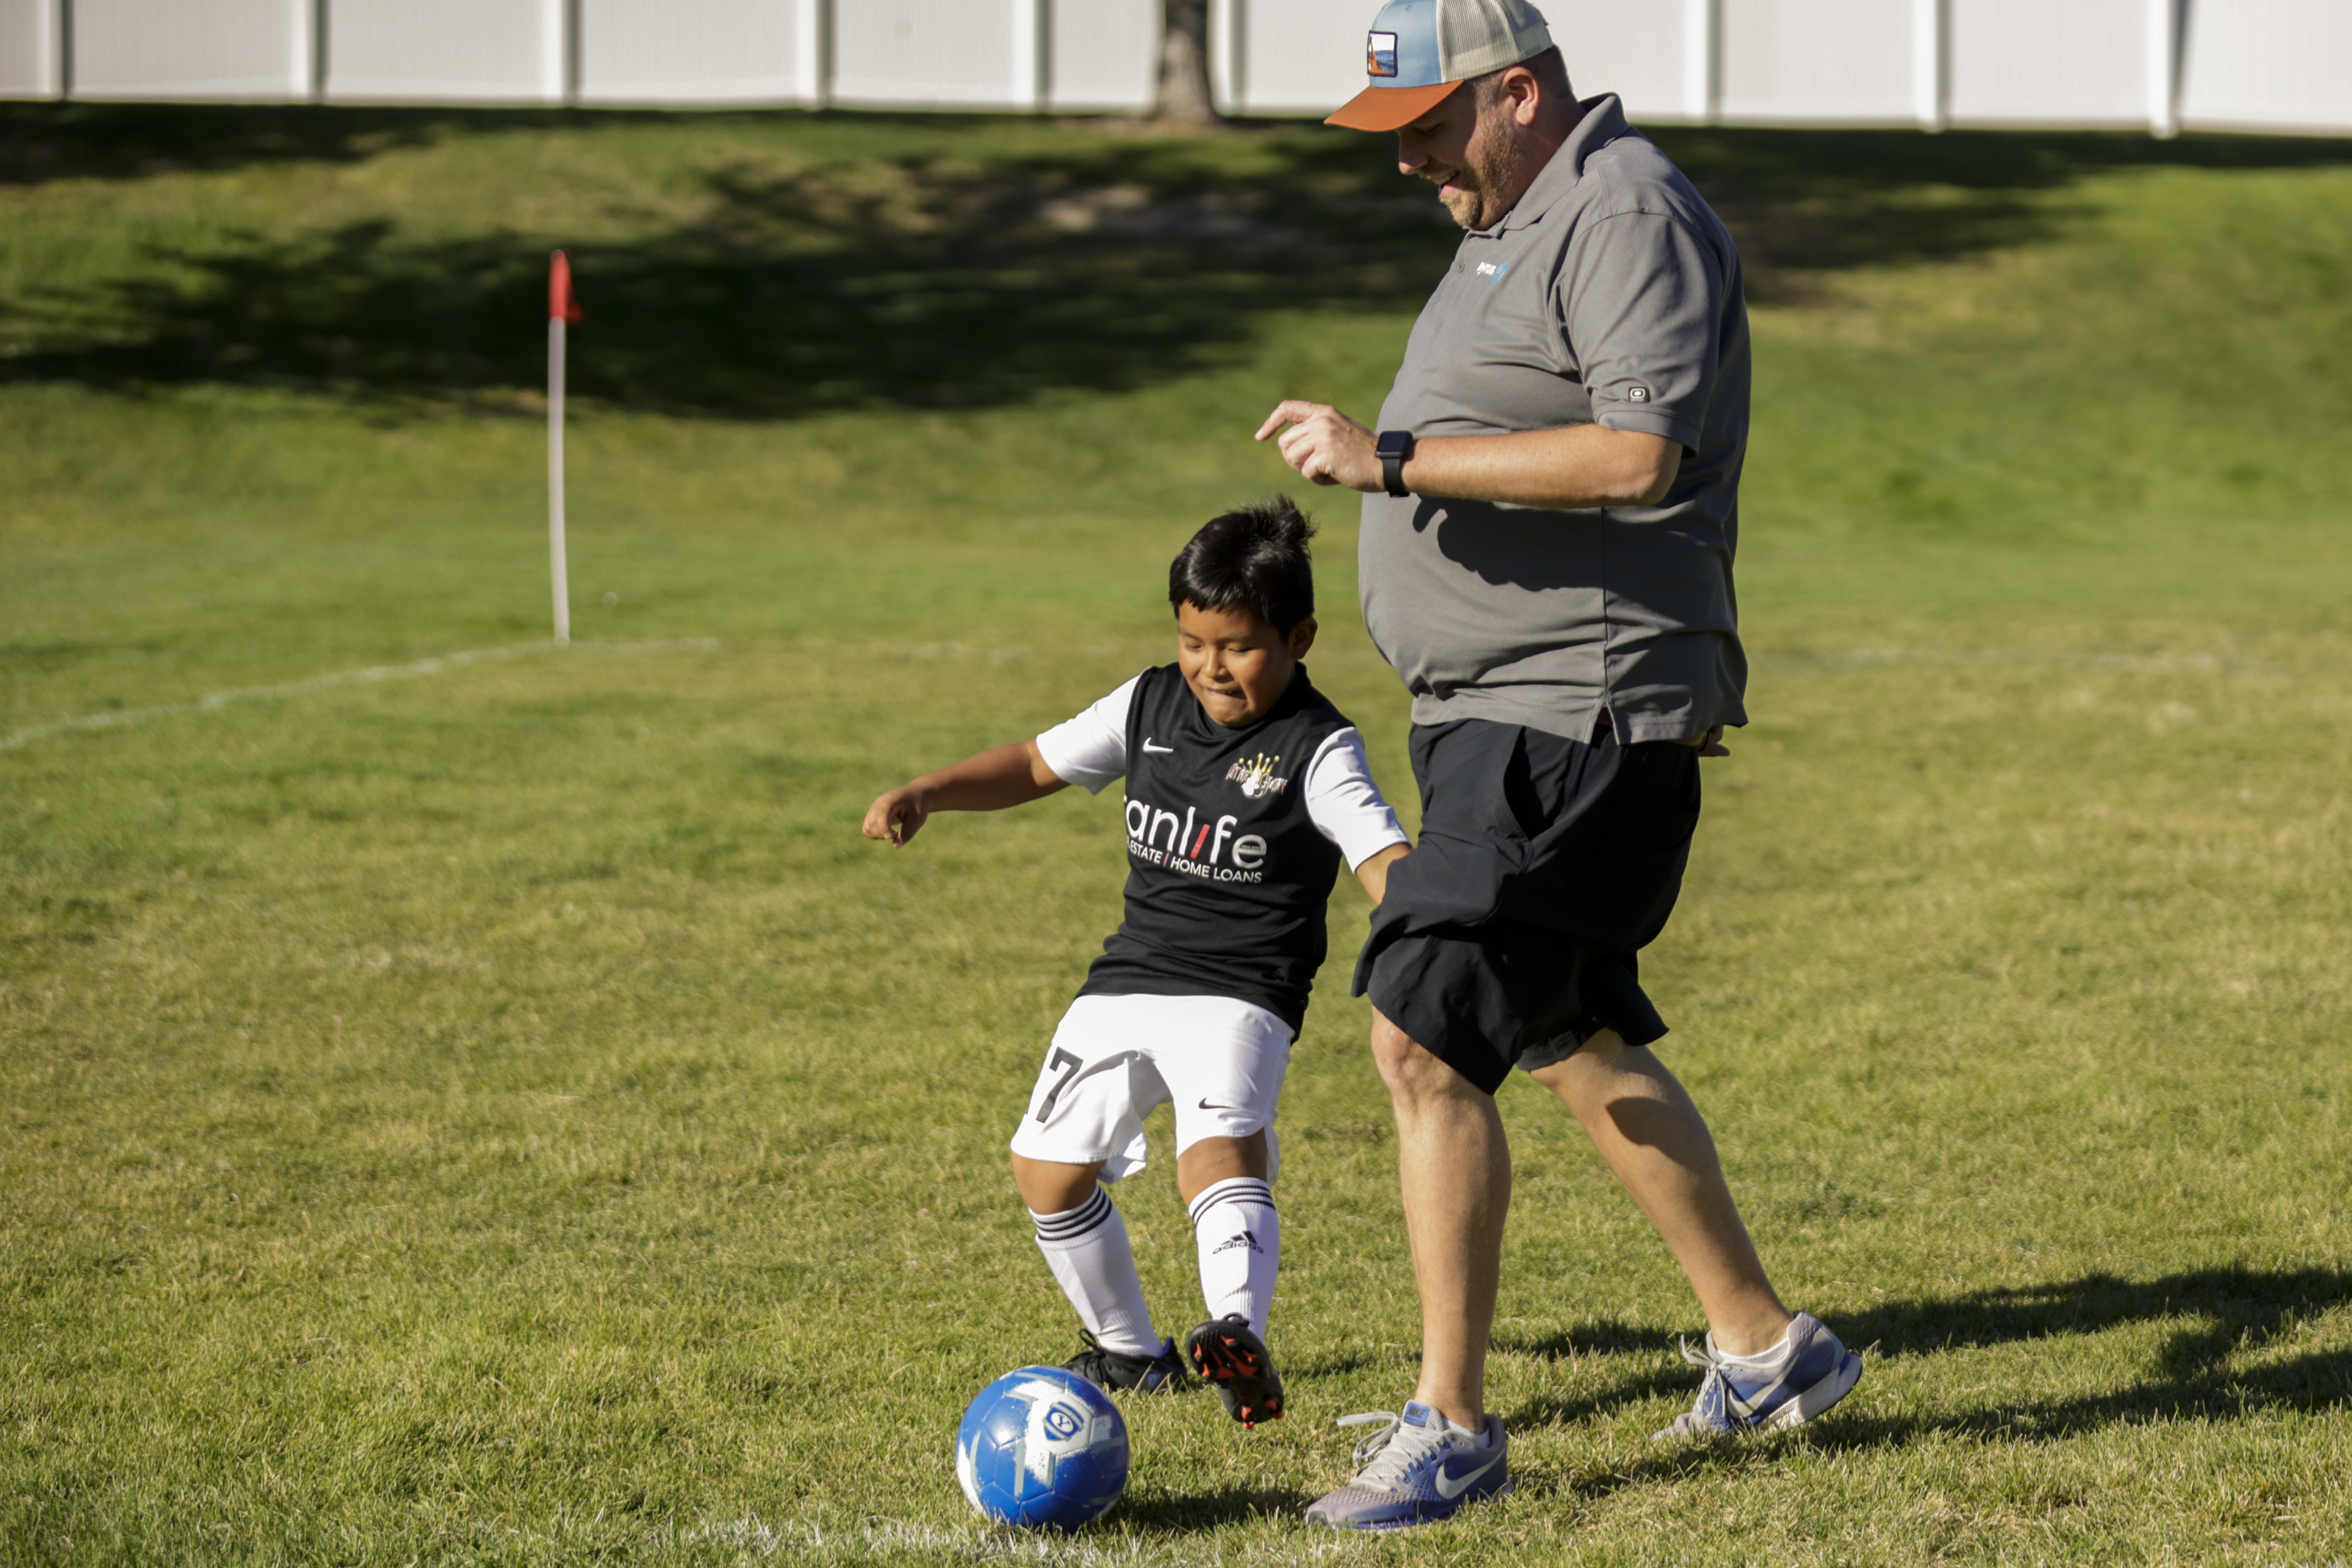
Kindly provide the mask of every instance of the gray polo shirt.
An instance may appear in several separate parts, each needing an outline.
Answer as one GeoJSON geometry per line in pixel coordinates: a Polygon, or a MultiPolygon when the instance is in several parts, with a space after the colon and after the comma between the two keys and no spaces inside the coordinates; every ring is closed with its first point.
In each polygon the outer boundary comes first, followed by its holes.
{"type": "Polygon", "coordinates": [[[1670,436],[1685,449],[1680,472],[1663,505],[1564,511],[1420,497],[1364,498],[1360,549],[1360,601],[1372,641],[1413,694],[1412,718],[1422,725],[1476,717],[1587,739],[1603,705],[1626,741],[1689,739],[1717,724],[1742,725],[1746,660],[1738,637],[1732,570],[1749,404],[1749,347],[1738,255],[1729,234],[1689,182],[1652,142],[1628,126],[1614,94],[1585,100],[1578,128],[1496,225],[1465,234],[1453,265],[1421,314],[1376,428],[1431,436],[1507,433],[1589,423],[1670,436]]]}

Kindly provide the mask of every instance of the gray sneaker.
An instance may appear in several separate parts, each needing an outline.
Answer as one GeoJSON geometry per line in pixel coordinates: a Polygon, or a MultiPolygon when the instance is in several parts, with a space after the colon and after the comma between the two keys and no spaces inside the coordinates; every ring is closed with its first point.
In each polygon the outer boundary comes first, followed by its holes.
{"type": "Polygon", "coordinates": [[[1704,1440],[1748,1431],[1789,1429],[1819,1416],[1843,1399],[1858,1384],[1864,1368],[1860,1354],[1846,1350],[1835,1335],[1810,1313],[1798,1312],[1788,1330],[1789,1357],[1776,1373],[1730,1364],[1716,1347],[1710,1333],[1698,1351],[1683,1343],[1685,1359],[1706,1371],[1694,1407],[1652,1436],[1657,1441],[1704,1440]]]}
{"type": "Polygon", "coordinates": [[[1444,1520],[1466,1504],[1507,1494],[1512,1487],[1507,1475],[1507,1442],[1500,1417],[1488,1414],[1483,1432],[1474,1433],[1452,1427],[1437,1411],[1414,1401],[1401,1415],[1385,1411],[1340,1417],[1339,1426],[1379,1425],[1381,1428],[1359,1445],[1352,1457],[1360,1468],[1350,1481],[1320,1499],[1307,1511],[1307,1522],[1341,1528],[1385,1531],[1444,1520]]]}

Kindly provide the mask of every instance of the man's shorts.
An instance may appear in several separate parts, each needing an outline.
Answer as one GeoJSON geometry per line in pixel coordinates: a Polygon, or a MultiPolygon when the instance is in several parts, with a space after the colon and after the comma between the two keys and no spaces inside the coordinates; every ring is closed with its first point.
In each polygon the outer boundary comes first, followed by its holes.
{"type": "Polygon", "coordinates": [[[1075,1165],[1103,1162],[1101,1180],[1113,1183],[1146,1166],[1143,1121],[1160,1104],[1173,1103],[1177,1153],[1205,1137],[1245,1137],[1263,1129],[1266,1137],[1269,1182],[1278,1175],[1279,1155],[1273,1124],[1294,1034],[1284,1019],[1250,1002],[1213,996],[1087,995],[1072,1002],[1053,1040],[1011,1150],[1029,1159],[1075,1165]]]}
{"type": "Polygon", "coordinates": [[[1516,1065],[1530,1071],[1565,1059],[1603,1028],[1639,1046],[1663,1037],[1667,1028],[1639,985],[1636,951],[1657,936],[1676,902],[1701,802],[1697,748],[1671,741],[1622,746],[1606,727],[1588,744],[1512,725],[1469,719],[1412,729],[1410,750],[1424,808],[1421,835],[1412,853],[1393,864],[1353,982],[1393,1024],[1490,1094],[1516,1065]]]}

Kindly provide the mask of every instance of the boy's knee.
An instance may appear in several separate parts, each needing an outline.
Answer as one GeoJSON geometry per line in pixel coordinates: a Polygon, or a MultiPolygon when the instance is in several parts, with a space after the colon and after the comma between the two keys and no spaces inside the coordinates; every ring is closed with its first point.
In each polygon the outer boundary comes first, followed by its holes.
{"type": "Polygon", "coordinates": [[[1016,1190],[1031,1212],[1038,1214],[1063,1213],[1087,1201],[1099,1182],[1100,1165],[1076,1166],[1032,1159],[1016,1153],[1011,1155],[1012,1175],[1016,1190]]]}
{"type": "Polygon", "coordinates": [[[1242,1177],[1265,1180],[1271,1174],[1267,1138],[1264,1130],[1239,1137],[1219,1135],[1201,1138],[1185,1147],[1178,1156],[1179,1194],[1188,1205],[1201,1193],[1221,1181],[1242,1177]]]}

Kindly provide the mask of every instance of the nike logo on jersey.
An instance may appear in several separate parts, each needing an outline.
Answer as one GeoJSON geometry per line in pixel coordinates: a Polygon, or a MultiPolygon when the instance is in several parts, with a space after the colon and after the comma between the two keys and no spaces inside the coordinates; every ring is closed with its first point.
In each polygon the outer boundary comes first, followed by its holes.
{"type": "Polygon", "coordinates": [[[1168,755],[1172,754],[1176,748],[1154,745],[1147,736],[1142,748],[1146,754],[1168,755]]]}
{"type": "Polygon", "coordinates": [[[1441,1464],[1433,1477],[1433,1484],[1442,1499],[1450,1500],[1457,1497],[1475,1482],[1502,1461],[1504,1455],[1498,1451],[1488,1458],[1486,1464],[1451,1477],[1441,1464]]]}
{"type": "Polygon", "coordinates": [[[1199,1102],[1199,1108],[1203,1111],[1228,1111],[1238,1110],[1239,1106],[1219,1105],[1213,1105],[1203,1097],[1199,1102]]]}

